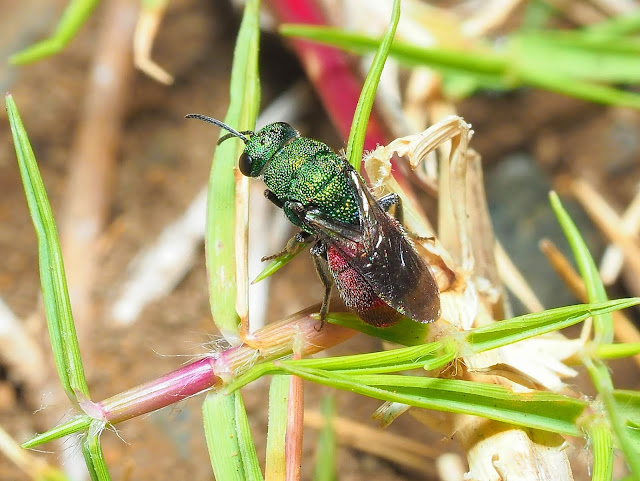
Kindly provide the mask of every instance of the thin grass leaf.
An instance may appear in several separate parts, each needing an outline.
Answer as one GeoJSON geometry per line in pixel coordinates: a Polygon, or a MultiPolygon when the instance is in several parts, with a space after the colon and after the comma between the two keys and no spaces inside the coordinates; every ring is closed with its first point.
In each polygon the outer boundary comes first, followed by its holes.
{"type": "Polygon", "coordinates": [[[47,442],[58,439],[70,434],[82,431],[86,431],[90,426],[93,420],[92,418],[85,414],[81,414],[72,418],[72,419],[57,426],[49,430],[44,433],[38,434],[20,446],[24,449],[30,449],[47,442]]]}
{"type": "Polygon", "coordinates": [[[311,244],[307,243],[296,243],[295,249],[280,256],[272,260],[259,274],[251,283],[255,284],[274,274],[291,261],[295,257],[306,249],[311,244]]]}
{"type": "Polygon", "coordinates": [[[596,347],[596,356],[600,359],[613,359],[629,357],[640,354],[640,343],[616,343],[614,344],[601,344],[596,347]]]}
{"type": "Polygon", "coordinates": [[[456,344],[451,340],[442,340],[422,345],[363,354],[313,359],[287,360],[280,361],[279,365],[291,364],[299,368],[305,368],[320,369],[330,371],[341,371],[356,374],[370,374],[388,372],[395,372],[419,368],[423,368],[428,365],[430,369],[448,364],[456,357],[456,344]]]}
{"type": "Polygon", "coordinates": [[[383,328],[376,327],[364,322],[354,314],[341,312],[337,313],[329,313],[327,319],[328,322],[353,329],[373,337],[407,346],[420,345],[425,343],[429,330],[429,325],[415,322],[408,318],[404,317],[397,323],[392,326],[383,328]]]}
{"type": "Polygon", "coordinates": [[[263,479],[258,462],[255,446],[252,439],[244,406],[239,391],[228,395],[213,393],[208,394],[203,404],[203,416],[206,440],[212,466],[216,479],[228,481],[259,481],[263,479]]]}
{"type": "Polygon", "coordinates": [[[580,435],[580,431],[576,426],[576,422],[588,404],[583,401],[553,393],[544,392],[514,393],[499,386],[467,381],[400,375],[360,375],[356,374],[344,375],[335,372],[295,367],[294,361],[279,364],[284,371],[310,381],[340,389],[347,390],[384,401],[397,402],[417,407],[455,413],[476,415],[499,421],[526,427],[575,436],[580,435]]]}
{"type": "Polygon", "coordinates": [[[518,74],[522,81],[531,86],[559,93],[576,98],[600,104],[633,108],[640,109],[640,95],[633,92],[606,86],[595,83],[587,82],[559,76],[531,69],[527,69],[521,68],[518,74]]]}
{"type": "Polygon", "coordinates": [[[82,447],[83,456],[91,477],[92,481],[110,481],[111,479],[104,457],[101,447],[100,440],[100,434],[103,428],[101,423],[94,421],[88,433],[83,436],[82,447]]]}
{"type": "Polygon", "coordinates": [[[287,411],[290,381],[290,375],[275,375],[272,379],[269,394],[269,405],[265,472],[265,481],[272,481],[284,480],[286,472],[285,446],[288,410],[287,411]]]}
{"type": "Polygon", "coordinates": [[[640,298],[625,299],[555,308],[536,313],[532,313],[471,330],[466,337],[468,342],[477,353],[557,330],[579,323],[595,315],[604,315],[612,311],[623,309],[640,303],[640,298]]]}
{"type": "Polygon", "coordinates": [[[392,10],[392,14],[390,22],[380,43],[364,83],[356,108],[346,150],[346,158],[356,171],[360,171],[365,135],[378,84],[393,41],[400,16],[400,0],[394,0],[392,10]]]}
{"type": "MultiPolygon", "coordinates": [[[[582,360],[602,400],[612,429],[618,445],[623,452],[627,463],[633,476],[640,481],[640,459],[637,455],[637,447],[619,412],[615,399],[612,379],[607,366],[598,359],[593,359],[585,355],[582,360]]],[[[598,271],[585,243],[571,218],[564,208],[555,192],[550,192],[550,198],[551,204],[571,248],[586,288],[588,299],[592,302],[602,302],[607,300],[607,295],[598,271]]],[[[613,327],[611,317],[608,313],[594,316],[594,344],[611,343],[613,339],[613,327]]]]}
{"type": "MultiPolygon", "coordinates": [[[[440,48],[425,48],[396,40],[390,50],[390,55],[409,66],[427,65],[440,71],[446,77],[454,76],[458,82],[463,79],[469,93],[478,88],[488,88],[496,90],[512,89],[524,86],[532,86],[603,104],[640,108],[640,95],[587,80],[591,78],[606,79],[612,83],[622,77],[639,82],[637,71],[637,45],[629,41],[626,48],[615,50],[615,61],[611,61],[611,69],[602,68],[603,57],[602,44],[596,43],[586,35],[577,37],[580,48],[565,48],[564,53],[573,60],[560,59],[561,65],[555,64],[556,54],[563,46],[563,42],[553,42],[555,33],[551,32],[546,42],[537,44],[538,49],[532,54],[518,52],[518,36],[514,36],[503,53],[497,54],[487,50],[463,51],[440,48]],[[576,79],[578,72],[574,71],[573,76],[561,75],[556,71],[569,69],[574,64],[585,76],[576,79]],[[475,85],[475,89],[470,89],[468,85],[475,85]]],[[[299,37],[331,45],[359,54],[371,52],[379,46],[379,40],[369,36],[329,28],[298,25],[282,25],[280,31],[283,35],[299,37]]]]}
{"type": "Polygon", "coordinates": [[[55,222],[33,151],[12,96],[6,95],[6,105],[23,184],[30,213],[38,240],[40,274],[43,298],[48,326],[56,366],[63,388],[73,404],[78,404],[78,395],[89,399],[89,392],[84,372],[70,304],[62,256],[55,222]]]}
{"type": "Polygon", "coordinates": [[[337,456],[337,450],[336,435],[333,426],[333,418],[335,414],[335,402],[333,396],[324,396],[322,400],[322,413],[324,417],[324,424],[319,434],[317,444],[315,466],[314,477],[314,481],[335,481],[337,478],[336,472],[337,456]]]}
{"type": "Polygon", "coordinates": [[[614,454],[613,445],[613,441],[610,428],[602,418],[591,423],[588,430],[592,448],[593,458],[592,481],[609,481],[612,479],[614,454]]]}
{"type": "Polygon", "coordinates": [[[272,362],[264,362],[257,365],[230,383],[224,388],[224,392],[228,394],[237,390],[265,375],[281,372],[281,364],[292,362],[296,367],[365,373],[395,372],[419,368],[432,369],[446,365],[454,359],[457,352],[455,343],[451,340],[444,339],[436,342],[392,350],[382,351],[371,353],[315,359],[303,359],[292,361],[282,360],[276,365],[272,362]]]}
{"type": "Polygon", "coordinates": [[[76,35],[98,4],[100,0],[71,0],[67,6],[52,36],[13,55],[9,59],[9,63],[16,65],[24,64],[36,61],[58,53],[63,50],[66,46],[76,35]]]}
{"type": "MultiPolygon", "coordinates": [[[[207,269],[209,280],[209,296],[213,320],[223,336],[233,344],[237,344],[239,337],[239,317],[236,310],[237,288],[239,282],[247,282],[246,279],[236,279],[236,196],[241,194],[236,192],[235,167],[243,147],[242,141],[234,138],[226,141],[216,148],[213,159],[208,189],[207,210],[207,222],[205,244],[207,269]]],[[[249,130],[254,127],[260,102],[260,88],[258,70],[260,0],[251,0],[246,3],[236,45],[231,76],[229,108],[223,122],[239,130],[249,130]]],[[[242,178],[243,195],[248,195],[248,179],[242,178]]],[[[227,133],[220,131],[220,137],[227,133]]]]}
{"type": "MultiPolygon", "coordinates": [[[[607,297],[605,289],[601,281],[598,270],[592,257],[575,224],[570,217],[567,211],[563,207],[556,193],[551,191],[549,198],[553,209],[570,246],[580,274],[584,281],[589,302],[603,302],[607,301],[607,297]]],[[[613,322],[610,314],[603,314],[601,315],[594,315],[594,327],[595,333],[594,340],[595,344],[612,343],[613,339],[613,322]]]]}
{"type": "Polygon", "coordinates": [[[598,23],[589,26],[583,29],[584,34],[596,37],[618,38],[632,33],[636,33],[640,32],[640,10],[629,14],[610,18],[598,23]]]}
{"type": "Polygon", "coordinates": [[[640,81],[640,66],[635,61],[640,53],[640,42],[622,38],[592,38],[579,31],[540,31],[536,32],[521,33],[513,37],[510,46],[511,63],[527,70],[538,71],[558,78],[611,83],[636,83],[640,81]],[[552,50],[554,54],[552,59],[548,55],[552,50]]]}

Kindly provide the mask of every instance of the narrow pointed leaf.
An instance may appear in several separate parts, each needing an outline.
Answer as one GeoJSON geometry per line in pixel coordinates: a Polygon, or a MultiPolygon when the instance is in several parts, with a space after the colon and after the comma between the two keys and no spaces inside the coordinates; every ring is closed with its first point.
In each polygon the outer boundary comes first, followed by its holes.
{"type": "Polygon", "coordinates": [[[28,63],[56,54],[63,50],[66,46],[75,36],[98,4],[100,0],[71,0],[67,6],[59,23],[54,34],[50,37],[15,54],[8,59],[10,63],[16,65],[28,63]]]}
{"type": "Polygon", "coordinates": [[[111,479],[102,450],[100,442],[100,434],[102,429],[102,425],[96,421],[94,421],[88,433],[83,437],[82,446],[83,455],[89,471],[92,481],[110,481],[111,479]]]}
{"type": "Polygon", "coordinates": [[[469,332],[467,340],[477,352],[495,348],[539,335],[557,330],[579,323],[594,315],[606,314],[612,311],[626,308],[640,303],[640,298],[632,298],[596,303],[562,307],[535,313],[528,314],[475,329],[469,332]]]}
{"type": "Polygon", "coordinates": [[[364,141],[370,114],[372,109],[378,84],[393,41],[400,16],[400,0],[394,0],[392,14],[390,22],[380,43],[364,83],[354,116],[346,151],[346,157],[355,170],[360,171],[364,141]]]}
{"type": "Polygon", "coordinates": [[[57,371],[66,394],[75,405],[78,401],[77,396],[89,397],[89,391],[85,377],[69,299],[63,261],[56,227],[52,212],[33,151],[13,98],[7,94],[6,105],[23,184],[30,213],[38,240],[38,247],[41,283],[46,315],[57,371]]]}
{"type": "Polygon", "coordinates": [[[283,370],[307,380],[340,389],[347,390],[385,401],[396,402],[418,407],[456,413],[476,415],[512,424],[575,436],[580,436],[580,431],[575,425],[587,405],[584,401],[553,393],[544,392],[514,393],[499,386],[467,381],[398,375],[362,375],[352,374],[348,376],[333,372],[314,369],[296,368],[293,362],[281,365],[283,370]]]}

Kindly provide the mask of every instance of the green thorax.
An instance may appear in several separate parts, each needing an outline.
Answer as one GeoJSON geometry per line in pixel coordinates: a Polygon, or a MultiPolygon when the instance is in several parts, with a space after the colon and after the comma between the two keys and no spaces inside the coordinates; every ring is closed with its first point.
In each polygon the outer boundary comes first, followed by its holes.
{"type": "MultiPolygon", "coordinates": [[[[358,210],[353,191],[344,172],[348,166],[347,162],[323,143],[309,138],[298,137],[287,144],[272,157],[263,172],[263,181],[280,201],[296,201],[306,206],[312,205],[333,219],[354,224],[358,224],[358,210]]],[[[298,221],[289,215],[290,221],[301,227],[298,221]]]]}

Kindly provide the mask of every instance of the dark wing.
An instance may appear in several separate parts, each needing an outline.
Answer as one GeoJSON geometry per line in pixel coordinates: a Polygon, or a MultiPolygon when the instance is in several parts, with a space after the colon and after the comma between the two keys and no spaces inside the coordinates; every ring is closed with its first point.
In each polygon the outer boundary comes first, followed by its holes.
{"type": "Polygon", "coordinates": [[[329,244],[340,251],[343,256],[356,271],[361,274],[380,298],[399,312],[418,322],[426,323],[436,320],[440,313],[439,290],[428,265],[418,254],[404,232],[400,224],[382,209],[356,171],[351,168],[344,170],[354,190],[360,213],[360,226],[345,224],[330,218],[318,210],[313,208],[305,211],[303,221],[329,244]]]}

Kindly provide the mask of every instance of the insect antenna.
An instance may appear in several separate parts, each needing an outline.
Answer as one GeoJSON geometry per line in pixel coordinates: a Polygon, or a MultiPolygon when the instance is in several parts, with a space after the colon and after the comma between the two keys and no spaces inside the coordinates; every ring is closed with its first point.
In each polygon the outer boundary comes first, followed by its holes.
{"type": "Polygon", "coordinates": [[[234,129],[223,122],[214,118],[200,114],[187,114],[184,118],[193,118],[198,119],[217,126],[222,128],[226,130],[230,133],[220,138],[216,145],[218,145],[222,142],[232,137],[238,137],[246,143],[249,141],[247,134],[253,134],[253,131],[244,131],[240,132],[234,129]]]}

